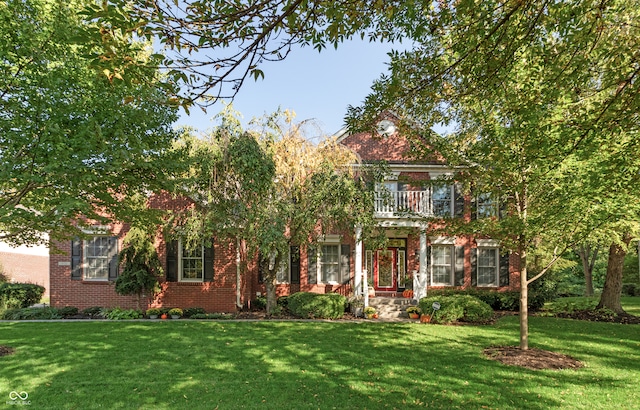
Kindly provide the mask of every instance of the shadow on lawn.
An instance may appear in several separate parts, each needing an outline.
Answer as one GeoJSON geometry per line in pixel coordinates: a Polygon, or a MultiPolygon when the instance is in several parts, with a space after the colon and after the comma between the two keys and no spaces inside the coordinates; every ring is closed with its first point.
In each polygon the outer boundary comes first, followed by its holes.
{"type": "MultiPolygon", "coordinates": [[[[481,349],[493,344],[508,344],[518,339],[511,323],[495,327],[451,327],[411,324],[290,322],[203,322],[185,321],[162,323],[23,323],[0,328],[3,339],[17,350],[14,356],[2,358],[1,382],[10,381],[9,390],[23,389],[36,408],[143,408],[166,409],[341,408],[368,409],[391,408],[497,408],[544,409],[562,406],[559,392],[569,387],[591,382],[589,371],[543,372],[510,368],[485,358],[481,349]]],[[[598,335],[604,343],[612,343],[603,335],[598,335]]],[[[553,330],[548,336],[559,338],[553,330]]],[[[613,384],[617,380],[601,380],[613,384]]],[[[8,395],[2,388],[0,395],[8,395]]]]}

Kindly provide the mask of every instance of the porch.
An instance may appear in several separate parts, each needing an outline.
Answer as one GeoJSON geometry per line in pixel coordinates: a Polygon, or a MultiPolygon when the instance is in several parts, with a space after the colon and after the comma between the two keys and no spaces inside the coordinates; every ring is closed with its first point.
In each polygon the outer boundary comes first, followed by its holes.
{"type": "Polygon", "coordinates": [[[400,191],[387,190],[376,192],[375,201],[375,207],[374,211],[377,218],[405,218],[413,216],[420,217],[428,217],[433,216],[433,205],[432,196],[430,191],[400,191]]]}

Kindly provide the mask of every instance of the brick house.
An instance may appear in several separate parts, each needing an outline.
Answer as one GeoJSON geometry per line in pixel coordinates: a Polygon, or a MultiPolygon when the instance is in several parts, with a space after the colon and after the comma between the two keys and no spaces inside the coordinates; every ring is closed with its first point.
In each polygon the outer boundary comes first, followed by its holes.
{"type": "MultiPolygon", "coordinates": [[[[347,235],[327,235],[315,249],[305,245],[291,247],[287,266],[279,272],[277,291],[280,296],[300,291],[368,294],[366,284],[378,295],[395,295],[412,287],[416,299],[424,296],[431,288],[474,287],[501,290],[519,290],[519,265],[517,256],[502,253],[498,242],[489,238],[448,237],[435,234],[434,228],[441,217],[473,218],[494,216],[498,210],[490,198],[465,198],[449,177],[455,172],[440,161],[414,162],[407,159],[410,143],[397,133],[391,118],[380,122],[380,135],[364,133],[338,135],[339,142],[354,151],[363,163],[383,160],[388,163],[389,172],[384,182],[376,185],[375,215],[378,227],[388,238],[386,249],[371,249],[360,237],[360,228],[347,235]]],[[[187,251],[179,241],[166,241],[159,234],[156,245],[165,269],[161,293],[154,299],[148,299],[147,306],[201,307],[210,312],[231,312],[249,305],[251,301],[265,292],[256,263],[247,258],[244,246],[215,240],[212,247],[187,251]]],[[[117,255],[128,228],[126,224],[115,222],[107,226],[97,226],[90,239],[52,243],[61,253],[52,252],[50,258],[51,304],[56,307],[75,306],[81,309],[92,306],[132,308],[136,307],[136,297],[116,295],[113,283],[118,274],[117,255]]],[[[191,205],[187,199],[161,194],[149,198],[149,206],[160,209],[180,209],[191,205]]]]}

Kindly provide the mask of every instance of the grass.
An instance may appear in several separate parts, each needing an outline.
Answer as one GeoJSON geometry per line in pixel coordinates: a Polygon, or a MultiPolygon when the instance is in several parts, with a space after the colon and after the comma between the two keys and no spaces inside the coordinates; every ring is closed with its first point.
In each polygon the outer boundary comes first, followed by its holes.
{"type": "MultiPolygon", "coordinates": [[[[594,296],[592,297],[570,297],[560,298],[553,302],[550,302],[545,305],[545,308],[554,309],[562,309],[568,306],[572,306],[576,308],[595,308],[600,299],[600,296],[594,296]]],[[[625,296],[621,298],[621,303],[624,310],[628,313],[633,315],[640,316],[640,297],[631,297],[625,296]]]]}
{"type": "Polygon", "coordinates": [[[9,392],[27,392],[33,408],[44,409],[343,409],[473,408],[526,409],[570,408],[575,409],[611,409],[634,408],[640,400],[640,330],[639,326],[581,322],[554,318],[530,317],[530,346],[568,354],[584,362],[586,368],[566,371],[536,371],[506,366],[483,357],[482,350],[491,345],[518,344],[518,317],[505,317],[494,326],[443,326],[412,323],[195,321],[6,322],[0,323],[0,342],[17,349],[14,355],[0,357],[0,404],[10,404],[9,392]]]}

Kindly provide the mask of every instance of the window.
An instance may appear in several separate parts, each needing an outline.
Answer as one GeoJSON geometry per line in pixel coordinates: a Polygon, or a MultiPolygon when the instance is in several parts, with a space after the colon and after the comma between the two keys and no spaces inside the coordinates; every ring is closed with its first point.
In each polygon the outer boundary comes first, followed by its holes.
{"type": "Polygon", "coordinates": [[[433,215],[441,217],[450,217],[452,214],[452,185],[446,184],[441,184],[432,186],[432,193],[433,215]]]}
{"type": "Polygon", "coordinates": [[[498,271],[499,261],[498,248],[478,248],[477,267],[477,286],[485,286],[498,287],[498,281],[499,269],[498,271]]]}
{"type": "Polygon", "coordinates": [[[98,236],[84,241],[83,253],[84,257],[83,265],[84,271],[84,280],[103,280],[105,281],[109,279],[109,271],[110,263],[113,253],[117,253],[116,245],[117,241],[114,237],[98,236]]]}
{"type": "Polygon", "coordinates": [[[453,260],[454,262],[453,254],[454,246],[433,245],[432,248],[432,285],[444,285],[449,286],[453,285],[453,260]]]}
{"type": "Polygon", "coordinates": [[[114,237],[101,235],[97,235],[88,239],[82,240],[78,238],[71,241],[71,280],[102,281],[116,280],[118,273],[118,239],[114,237]]]}
{"type": "Polygon", "coordinates": [[[179,260],[179,280],[187,282],[201,282],[204,278],[204,250],[203,246],[194,247],[193,249],[189,249],[183,246],[182,240],[180,241],[178,262],[179,260]]]}
{"type": "Polygon", "coordinates": [[[478,219],[493,217],[497,216],[497,205],[493,195],[489,193],[482,193],[477,195],[476,200],[476,213],[478,219]]]}
{"type": "Polygon", "coordinates": [[[328,283],[332,284],[339,283],[344,283],[350,279],[350,246],[338,244],[324,244],[317,248],[321,251],[318,253],[315,248],[310,248],[308,253],[309,263],[309,270],[308,283],[312,284],[319,283],[328,283]]]}

